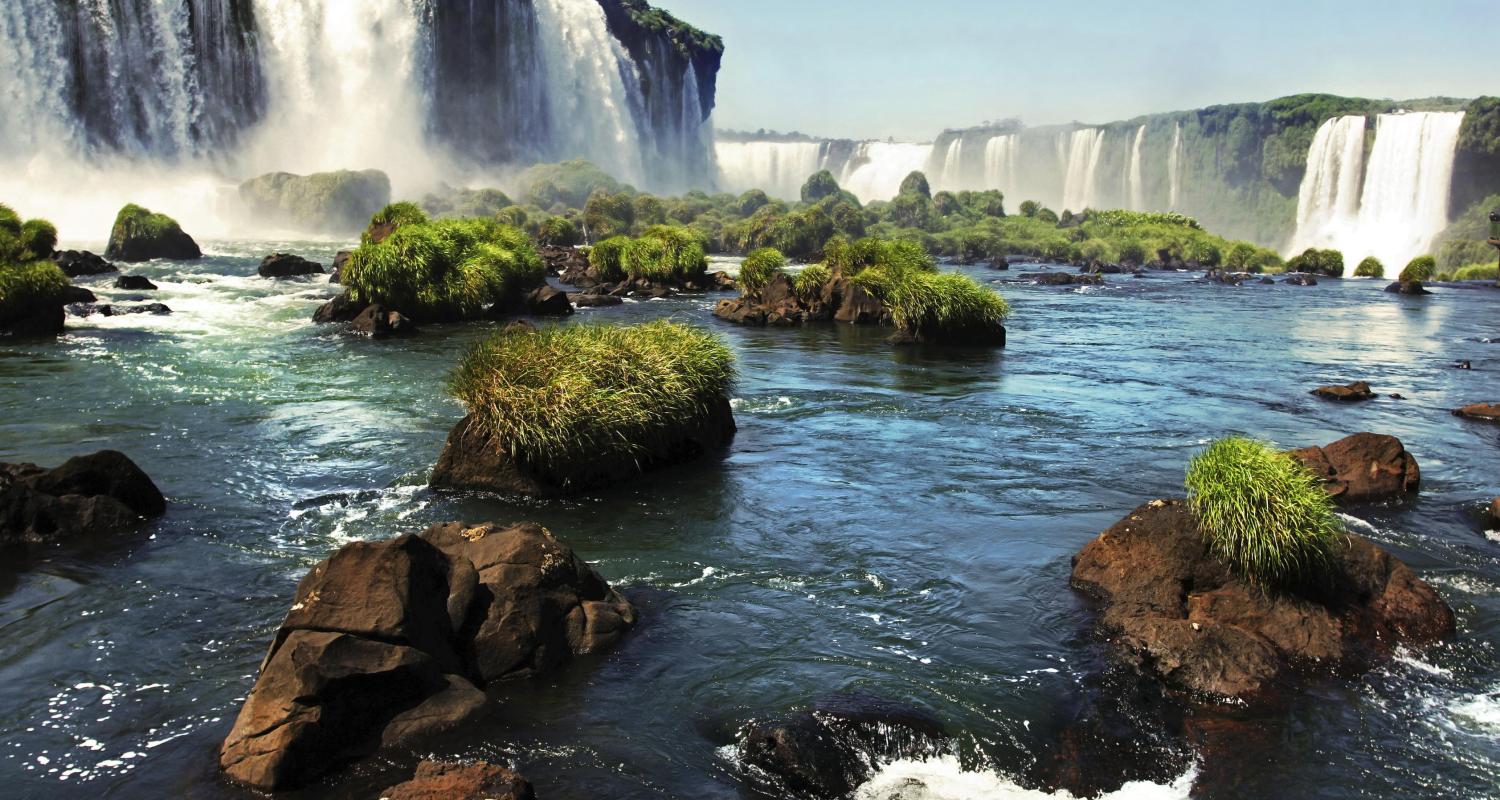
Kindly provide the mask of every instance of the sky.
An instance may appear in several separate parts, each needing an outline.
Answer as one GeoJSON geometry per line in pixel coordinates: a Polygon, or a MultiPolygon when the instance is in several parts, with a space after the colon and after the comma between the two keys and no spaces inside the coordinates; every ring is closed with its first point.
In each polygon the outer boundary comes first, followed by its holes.
{"type": "Polygon", "coordinates": [[[859,0],[654,0],[655,4],[726,40],[714,125],[722,129],[796,131],[830,137],[929,140],[942,130],[1018,116],[1030,126],[1075,121],[1101,123],[1152,113],[1318,92],[1376,98],[1469,97],[1500,92],[1500,3],[1495,0],[1428,0],[1337,2],[1322,0],[1164,1],[859,0]]]}

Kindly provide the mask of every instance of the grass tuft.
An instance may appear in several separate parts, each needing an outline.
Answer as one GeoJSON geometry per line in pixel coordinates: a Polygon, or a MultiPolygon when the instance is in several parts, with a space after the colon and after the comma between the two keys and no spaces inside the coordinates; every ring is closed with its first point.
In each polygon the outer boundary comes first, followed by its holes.
{"type": "Polygon", "coordinates": [[[1358,265],[1354,273],[1354,277],[1377,278],[1384,278],[1384,267],[1381,261],[1373,256],[1369,256],[1362,260],[1358,265]]]}
{"type": "Polygon", "coordinates": [[[778,274],[784,273],[787,260],[780,251],[773,248],[765,247],[753,251],[745,258],[740,269],[738,282],[745,291],[754,294],[760,291],[778,274]]]}
{"type": "Polygon", "coordinates": [[[686,421],[703,414],[727,397],[735,377],[733,353],[717,335],[683,324],[657,321],[632,326],[578,325],[549,327],[539,331],[505,331],[471,349],[450,377],[449,389],[518,462],[555,475],[565,475],[595,460],[642,457],[686,421]]]}
{"type": "Polygon", "coordinates": [[[645,279],[658,282],[679,282],[700,277],[707,271],[707,257],[702,241],[689,229],[677,226],[659,225],[648,228],[625,248],[622,257],[623,268],[632,279],[645,279]]]}
{"type": "Polygon", "coordinates": [[[809,302],[818,297],[824,287],[832,277],[832,273],[826,266],[819,264],[807,266],[793,278],[793,289],[798,298],[805,302],[809,302]]]}
{"type": "Polygon", "coordinates": [[[544,266],[525,233],[490,219],[452,219],[403,224],[380,244],[363,244],[351,254],[340,279],[357,302],[383,304],[420,321],[439,321],[477,317],[494,304],[516,298],[522,291],[537,286],[544,280],[544,266]]]}
{"type": "Polygon", "coordinates": [[[1265,588],[1303,588],[1327,575],[1333,550],[1343,529],[1321,480],[1295,458],[1264,443],[1247,438],[1233,437],[1216,441],[1189,463],[1185,481],[1192,507],[1210,551],[1236,573],[1265,588]]]}
{"type": "Polygon", "coordinates": [[[1429,281],[1436,272],[1436,259],[1430,255],[1423,255],[1412,259],[1400,274],[1399,281],[1403,283],[1429,281]]]}

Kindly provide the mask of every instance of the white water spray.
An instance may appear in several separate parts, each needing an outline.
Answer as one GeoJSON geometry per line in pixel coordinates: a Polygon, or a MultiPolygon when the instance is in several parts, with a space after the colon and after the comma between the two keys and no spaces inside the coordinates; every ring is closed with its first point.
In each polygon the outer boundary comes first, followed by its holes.
{"type": "Polygon", "coordinates": [[[985,188],[1011,192],[1019,190],[1016,184],[1018,177],[1017,162],[1019,149],[1017,139],[1013,133],[992,137],[985,144],[985,188]]]}
{"type": "Polygon", "coordinates": [[[1102,128],[1085,128],[1071,132],[1068,141],[1063,199],[1063,207],[1069,210],[1080,211],[1093,206],[1097,197],[1097,171],[1101,156],[1104,137],[1102,128]]]}
{"type": "Polygon", "coordinates": [[[1176,211],[1179,207],[1181,188],[1181,162],[1182,126],[1180,122],[1175,125],[1173,138],[1169,155],[1168,168],[1170,185],[1168,209],[1176,211]]]}
{"type": "Polygon", "coordinates": [[[925,170],[933,148],[930,144],[883,142],[867,142],[859,145],[852,163],[859,165],[840,179],[840,184],[853,193],[863,202],[892,199],[898,193],[901,183],[911,172],[925,170]]]}
{"type": "Polygon", "coordinates": [[[1129,188],[1130,206],[1133,210],[1145,210],[1142,158],[1143,145],[1146,129],[1146,125],[1141,125],[1134,136],[1127,178],[1127,184],[1129,188]]]}
{"type": "Polygon", "coordinates": [[[715,147],[720,173],[720,186],[726,190],[737,193],[761,188],[771,196],[787,200],[800,199],[800,188],[810,176],[824,167],[821,162],[823,146],[820,142],[786,142],[752,141],[748,142],[718,142],[715,147]]]}

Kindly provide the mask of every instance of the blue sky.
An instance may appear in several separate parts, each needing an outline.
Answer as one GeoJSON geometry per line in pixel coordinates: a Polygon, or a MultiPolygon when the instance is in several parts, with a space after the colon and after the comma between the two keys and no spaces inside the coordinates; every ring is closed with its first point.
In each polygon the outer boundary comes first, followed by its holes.
{"type": "Polygon", "coordinates": [[[1500,92],[1500,7],[1495,0],[1429,0],[1346,2],[1263,0],[1245,3],[1138,0],[1133,2],[966,0],[655,0],[656,4],[727,40],[715,122],[720,128],[794,130],[831,136],[928,139],[942,129],[1016,116],[1033,125],[1071,121],[1104,122],[1143,114],[1316,91],[1370,97],[1475,96],[1500,92]]]}

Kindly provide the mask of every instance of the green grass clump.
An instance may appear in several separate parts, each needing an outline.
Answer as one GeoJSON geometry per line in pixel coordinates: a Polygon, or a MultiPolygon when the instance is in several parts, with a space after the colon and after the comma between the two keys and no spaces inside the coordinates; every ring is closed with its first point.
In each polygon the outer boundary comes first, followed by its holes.
{"type": "Polygon", "coordinates": [[[578,244],[581,240],[581,235],[573,222],[566,218],[553,216],[547,219],[540,225],[537,238],[541,244],[559,247],[570,247],[578,244]]]}
{"type": "Polygon", "coordinates": [[[369,226],[363,235],[361,241],[362,245],[370,244],[372,231],[381,228],[394,226],[398,228],[402,226],[427,223],[429,218],[425,211],[414,202],[405,201],[389,204],[372,216],[369,226]]]}
{"type": "Polygon", "coordinates": [[[7,206],[0,204],[0,264],[20,264],[49,258],[54,251],[57,241],[57,230],[50,222],[40,219],[22,220],[16,212],[7,206]]]}
{"type": "Polygon", "coordinates": [[[1344,270],[1344,257],[1340,251],[1329,249],[1320,250],[1315,248],[1309,248],[1286,263],[1287,270],[1293,272],[1299,272],[1332,277],[1342,277],[1344,270]]]}
{"type": "Polygon", "coordinates": [[[673,282],[699,277],[707,271],[707,258],[702,242],[687,228],[662,225],[648,228],[625,248],[622,259],[623,268],[632,279],[673,282]]]}
{"type": "Polygon", "coordinates": [[[741,266],[738,281],[742,289],[751,294],[757,293],[765,287],[776,274],[784,273],[787,260],[779,250],[767,247],[752,251],[745,259],[741,266]]]}
{"type": "Polygon", "coordinates": [[[1010,313],[1010,307],[1001,295],[958,273],[940,273],[921,271],[894,272],[878,268],[865,271],[852,281],[880,299],[890,308],[893,320],[899,329],[913,333],[930,334],[953,334],[969,331],[991,330],[1001,325],[1010,313]]]}
{"type": "Polygon", "coordinates": [[[1380,260],[1372,256],[1362,260],[1356,268],[1354,277],[1384,278],[1384,266],[1380,260]]]}
{"type": "Polygon", "coordinates": [[[0,327],[4,327],[8,322],[33,310],[39,305],[52,304],[56,307],[61,307],[64,292],[71,284],[70,278],[53,262],[45,259],[22,263],[0,263],[0,327]]]}
{"type": "Polygon", "coordinates": [[[589,260],[598,280],[606,282],[616,282],[624,279],[626,275],[623,263],[624,252],[631,242],[631,238],[624,236],[614,236],[599,242],[590,249],[589,260]]]}
{"type": "Polygon", "coordinates": [[[826,266],[819,264],[807,266],[793,278],[793,289],[796,296],[805,302],[810,301],[819,296],[823,288],[832,277],[832,273],[826,266]]]}
{"type": "Polygon", "coordinates": [[[577,325],[551,327],[538,331],[506,331],[478,345],[465,356],[449,380],[449,391],[466,405],[482,426],[507,448],[511,457],[536,469],[563,476],[594,461],[641,458],[687,421],[705,414],[729,395],[735,375],[733,354],[725,343],[712,333],[678,323],[655,321],[635,326],[577,325]]]}
{"type": "Polygon", "coordinates": [[[179,224],[172,218],[164,214],[154,213],[136,204],[126,204],[118,214],[111,235],[111,243],[140,239],[156,240],[165,236],[182,233],[179,224]]]}
{"type": "Polygon", "coordinates": [[[439,321],[477,317],[495,303],[515,298],[524,290],[537,286],[544,280],[543,264],[525,233],[490,219],[463,219],[404,224],[379,244],[363,244],[351,254],[340,279],[358,303],[380,303],[418,320],[439,321]]]}
{"type": "Polygon", "coordinates": [[[1424,255],[1412,259],[1400,274],[1399,281],[1403,283],[1428,281],[1436,274],[1436,259],[1430,255],[1424,255]]]}
{"type": "Polygon", "coordinates": [[[1450,272],[1440,273],[1435,276],[1435,280],[1448,281],[1492,281],[1500,279],[1500,267],[1493,263],[1487,264],[1473,264],[1460,267],[1450,272]]]}
{"type": "Polygon", "coordinates": [[[1325,575],[1330,565],[1331,554],[1343,529],[1321,480],[1295,458],[1264,443],[1245,438],[1233,437],[1216,441],[1190,462],[1186,475],[1189,502],[1198,520],[1209,551],[1236,573],[1262,587],[1289,588],[1305,587],[1325,575]]]}

